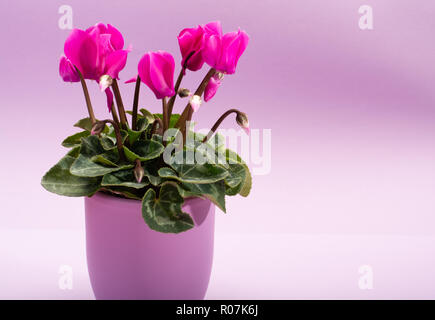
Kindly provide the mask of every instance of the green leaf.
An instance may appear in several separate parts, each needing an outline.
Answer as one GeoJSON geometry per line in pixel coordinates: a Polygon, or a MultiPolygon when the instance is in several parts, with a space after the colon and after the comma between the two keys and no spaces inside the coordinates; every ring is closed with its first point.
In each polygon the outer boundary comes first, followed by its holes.
{"type": "Polygon", "coordinates": [[[239,192],[240,195],[244,197],[247,197],[249,194],[252,187],[252,176],[249,169],[247,165],[244,164],[244,165],[246,172],[245,180],[244,180],[241,188],[239,192]]]}
{"type": "Polygon", "coordinates": [[[106,166],[116,167],[119,166],[115,163],[119,160],[119,157],[116,158],[116,160],[112,157],[107,154],[98,154],[100,155],[96,155],[91,158],[92,161],[106,166]]]}
{"type": "Polygon", "coordinates": [[[142,200],[144,193],[143,191],[126,187],[118,186],[106,186],[101,189],[105,191],[113,194],[119,196],[130,199],[137,200],[142,200]]]}
{"type": "Polygon", "coordinates": [[[154,230],[165,233],[178,233],[186,231],[194,227],[194,223],[189,214],[183,212],[181,207],[184,201],[183,197],[180,195],[176,183],[166,182],[160,187],[159,198],[156,198],[156,192],[152,189],[148,189],[142,200],[142,216],[149,227],[154,230]]]}
{"type": "MultiPolygon", "coordinates": [[[[225,152],[226,157],[228,164],[227,163],[227,168],[233,164],[240,163],[238,164],[244,165],[243,166],[245,170],[245,176],[243,181],[240,187],[239,194],[244,197],[248,196],[252,187],[252,176],[250,172],[249,168],[246,164],[237,153],[229,149],[226,149],[225,152]]],[[[230,195],[236,190],[232,190],[231,189],[227,190],[228,195],[230,195]]]]}
{"type": "Polygon", "coordinates": [[[196,184],[182,183],[179,187],[179,191],[181,195],[185,198],[194,196],[195,197],[199,197],[204,198],[204,197],[210,200],[216,205],[224,212],[226,212],[225,201],[225,184],[223,180],[210,184],[196,184]]]}
{"type": "Polygon", "coordinates": [[[162,154],[164,150],[164,146],[158,142],[151,140],[139,140],[132,145],[131,150],[125,147],[124,148],[126,156],[129,161],[135,161],[135,159],[139,159],[142,161],[147,161],[158,157],[162,154]]]}
{"type": "MultiPolygon", "coordinates": [[[[172,114],[171,117],[169,124],[169,128],[174,128],[175,126],[175,125],[179,119],[180,118],[180,114],[172,114]]],[[[163,115],[161,113],[157,113],[153,115],[156,116],[163,120],[163,115]]]]}
{"type": "Polygon", "coordinates": [[[71,174],[70,169],[76,158],[67,155],[63,158],[43,176],[41,184],[44,188],[50,192],[60,195],[74,197],[89,196],[95,193],[99,188],[101,179],[99,178],[78,177],[71,174]]]}
{"type": "Polygon", "coordinates": [[[78,158],[74,162],[71,167],[70,171],[72,175],[83,177],[96,177],[105,175],[105,174],[125,169],[129,169],[133,167],[133,165],[124,165],[117,167],[106,167],[100,164],[93,162],[89,157],[83,156],[81,153],[78,158]]]}
{"type": "Polygon", "coordinates": [[[137,122],[137,131],[138,131],[142,132],[146,130],[150,124],[148,118],[143,117],[145,118],[139,118],[137,122]]]}
{"type": "Polygon", "coordinates": [[[131,130],[129,127],[128,129],[128,136],[129,144],[131,145],[139,139],[142,133],[143,132],[139,131],[131,130]]]}
{"type": "Polygon", "coordinates": [[[81,139],[82,141],[81,147],[80,154],[87,157],[93,157],[93,156],[105,153],[106,150],[102,147],[99,137],[94,135],[89,136],[81,139]]]}
{"type": "Polygon", "coordinates": [[[134,176],[133,170],[122,170],[124,171],[120,171],[104,175],[104,176],[101,183],[102,186],[122,186],[136,189],[140,189],[143,188],[149,184],[149,183],[146,178],[143,179],[141,183],[137,183],[137,182],[134,176]]]}
{"type": "Polygon", "coordinates": [[[237,195],[240,191],[242,187],[246,177],[246,170],[243,164],[229,164],[227,168],[229,175],[225,178],[225,182],[228,187],[226,191],[227,195],[237,195]]]}
{"type": "Polygon", "coordinates": [[[128,140],[130,145],[131,145],[139,139],[141,135],[147,128],[149,124],[147,119],[146,118],[142,118],[137,121],[137,130],[133,130],[129,128],[128,127],[127,133],[128,131],[128,140]]]}
{"type": "Polygon", "coordinates": [[[142,107],[139,111],[143,114],[144,118],[146,118],[148,122],[149,123],[151,124],[152,123],[156,120],[155,119],[152,113],[147,110],[143,108],[142,107]]]}
{"type": "MultiPolygon", "coordinates": [[[[175,170],[177,174],[171,172],[167,170],[158,173],[161,177],[172,178],[185,183],[212,183],[224,179],[228,175],[228,171],[221,166],[211,164],[207,163],[203,164],[187,164],[183,163],[179,164],[177,162],[179,153],[176,153],[173,157],[173,163],[169,165],[175,170]]],[[[183,155],[184,162],[186,162],[186,153],[184,150],[183,155]]]]}
{"type": "MultiPolygon", "coordinates": [[[[106,150],[112,150],[117,148],[116,143],[116,136],[113,127],[110,127],[110,128],[107,134],[102,135],[101,139],[101,143],[102,147],[106,150]]],[[[128,132],[124,130],[121,130],[121,137],[124,144],[128,136],[128,132]]]]}
{"type": "Polygon", "coordinates": [[[92,122],[90,118],[88,117],[83,119],[82,119],[78,121],[78,122],[74,124],[74,127],[77,127],[86,130],[90,132],[92,128],[92,122]]]}
{"type": "Polygon", "coordinates": [[[75,147],[68,152],[67,155],[73,157],[73,158],[77,158],[79,156],[80,152],[80,148],[82,147],[79,146],[77,146],[75,147]]]}
{"type": "Polygon", "coordinates": [[[72,135],[68,137],[62,142],[62,146],[69,148],[75,147],[81,145],[81,139],[90,135],[90,132],[87,131],[83,131],[72,135]]]}
{"type": "Polygon", "coordinates": [[[144,174],[148,179],[152,185],[157,186],[161,184],[161,183],[165,180],[160,177],[158,173],[158,169],[160,165],[158,159],[148,161],[143,164],[144,174]]]}

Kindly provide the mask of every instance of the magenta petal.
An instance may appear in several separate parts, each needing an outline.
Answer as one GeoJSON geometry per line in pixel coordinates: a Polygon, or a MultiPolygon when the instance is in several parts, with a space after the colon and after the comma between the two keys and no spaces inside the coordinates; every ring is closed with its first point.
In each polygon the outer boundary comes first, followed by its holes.
{"type": "Polygon", "coordinates": [[[226,73],[231,74],[235,73],[236,68],[238,61],[240,57],[243,53],[248,45],[249,39],[248,35],[243,31],[239,30],[238,32],[233,32],[223,35],[222,42],[224,50],[222,60],[225,64],[221,67],[224,68],[226,73]]]}
{"type": "Polygon", "coordinates": [[[175,93],[173,82],[174,71],[175,65],[173,57],[169,53],[162,51],[156,52],[149,52],[144,55],[139,62],[138,67],[138,73],[141,79],[154,93],[157,99],[173,96],[175,93]]]}
{"type": "Polygon", "coordinates": [[[107,27],[107,31],[111,36],[111,43],[115,50],[119,50],[123,49],[124,45],[124,40],[122,35],[119,30],[112,26],[113,25],[108,24],[107,27]]]}
{"type": "Polygon", "coordinates": [[[218,66],[218,62],[220,58],[221,54],[222,41],[220,37],[214,35],[209,37],[208,38],[205,43],[205,45],[202,52],[203,57],[205,61],[209,66],[217,68],[216,67],[218,66]]]}
{"type": "Polygon", "coordinates": [[[119,72],[125,67],[127,59],[127,56],[129,51],[125,50],[120,50],[113,52],[107,56],[105,63],[105,69],[104,74],[108,74],[109,75],[114,79],[119,79],[119,72]]]}
{"type": "Polygon", "coordinates": [[[196,28],[189,28],[182,30],[177,38],[182,56],[181,66],[183,67],[185,64],[186,58],[190,56],[187,65],[187,69],[192,71],[196,71],[202,68],[204,62],[201,51],[203,46],[204,40],[204,32],[203,27],[199,26],[196,28]],[[192,56],[192,52],[194,52],[192,56]]]}
{"type": "Polygon", "coordinates": [[[136,77],[133,77],[129,79],[124,82],[126,84],[131,83],[135,83],[137,79],[137,75],[136,77]]]}
{"type": "Polygon", "coordinates": [[[107,104],[109,111],[110,112],[111,112],[113,105],[113,94],[109,86],[105,91],[107,99],[107,104]]]}
{"type": "Polygon", "coordinates": [[[221,80],[220,80],[218,75],[214,75],[209,81],[205,89],[204,96],[204,101],[207,102],[213,98],[216,93],[218,89],[221,84],[221,80]]]}
{"type": "Polygon", "coordinates": [[[68,82],[78,82],[80,81],[80,77],[71,61],[69,60],[64,56],[62,56],[60,60],[59,69],[59,73],[63,80],[63,81],[68,82]]]}
{"type": "Polygon", "coordinates": [[[142,57],[138,64],[138,74],[140,77],[142,82],[146,84],[154,93],[157,97],[157,92],[156,92],[149,75],[150,63],[150,52],[148,52],[142,57]]]}
{"type": "Polygon", "coordinates": [[[84,79],[96,79],[97,48],[96,44],[93,39],[89,34],[84,31],[77,29],[73,29],[73,30],[67,39],[64,46],[64,51],[66,56],[71,62],[74,65],[80,70],[83,75],[84,79]]]}
{"type": "Polygon", "coordinates": [[[207,24],[204,26],[204,30],[207,34],[211,35],[215,35],[219,37],[223,36],[222,35],[222,31],[221,22],[219,21],[214,21],[216,22],[211,22],[207,24]]]}

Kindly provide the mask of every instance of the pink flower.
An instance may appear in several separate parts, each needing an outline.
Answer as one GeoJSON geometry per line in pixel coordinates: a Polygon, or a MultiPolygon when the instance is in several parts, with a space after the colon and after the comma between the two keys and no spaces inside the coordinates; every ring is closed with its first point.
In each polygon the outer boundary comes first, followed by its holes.
{"type": "Polygon", "coordinates": [[[138,67],[138,73],[141,79],[154,93],[157,99],[161,99],[165,97],[172,97],[175,93],[173,80],[175,64],[172,55],[164,51],[158,51],[156,52],[149,52],[144,55],[139,62],[138,67]]]}
{"type": "Polygon", "coordinates": [[[218,89],[221,84],[222,76],[222,74],[218,73],[216,73],[209,81],[205,89],[204,96],[204,101],[207,102],[213,98],[216,93],[218,89]]]}
{"type": "Polygon", "coordinates": [[[202,53],[205,62],[215,69],[224,73],[231,74],[235,73],[236,67],[239,59],[247,47],[249,40],[249,36],[243,31],[239,30],[236,32],[227,33],[222,36],[220,25],[215,25],[214,27],[206,31],[206,38],[204,47],[202,53]]]}
{"type": "Polygon", "coordinates": [[[203,26],[199,25],[198,27],[194,28],[186,28],[182,30],[178,36],[178,40],[182,57],[181,65],[183,67],[187,58],[189,57],[187,64],[187,69],[194,71],[201,69],[204,63],[204,58],[202,52],[206,40],[209,36],[213,35],[222,36],[222,34],[220,22],[212,22],[203,26]]]}
{"type": "Polygon", "coordinates": [[[63,81],[68,82],[76,82],[80,81],[80,78],[74,66],[69,59],[64,56],[62,56],[60,60],[59,69],[59,73],[63,80],[63,81]]]}
{"type": "MultiPolygon", "coordinates": [[[[108,75],[115,79],[119,79],[119,72],[125,67],[128,53],[130,49],[124,50],[124,40],[121,34],[116,28],[109,24],[98,23],[85,31],[78,29],[73,29],[66,41],[64,47],[64,52],[67,60],[81,72],[84,79],[94,80],[98,82],[103,75],[108,75]]],[[[67,64],[63,58],[59,69],[63,69],[61,75],[64,81],[69,81],[70,77],[66,76],[68,68],[67,64]]],[[[111,93],[109,88],[105,90],[109,102],[113,100],[109,96],[111,93]]],[[[111,110],[111,104],[108,109],[111,110]]]]}
{"type": "Polygon", "coordinates": [[[179,44],[182,57],[181,65],[184,66],[187,56],[191,55],[187,63],[187,69],[194,71],[200,70],[204,63],[201,50],[203,46],[204,30],[202,26],[198,26],[197,28],[187,28],[182,30],[177,38],[179,44]],[[194,52],[192,56],[192,52],[194,52]]]}

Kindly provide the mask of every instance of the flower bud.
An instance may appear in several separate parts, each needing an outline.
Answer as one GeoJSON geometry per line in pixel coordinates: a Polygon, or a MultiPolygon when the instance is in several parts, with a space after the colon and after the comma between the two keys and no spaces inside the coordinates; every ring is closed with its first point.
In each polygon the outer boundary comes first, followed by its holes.
{"type": "Polygon", "coordinates": [[[184,98],[190,96],[191,94],[190,90],[185,88],[180,88],[178,91],[178,93],[179,97],[184,98]]]}
{"type": "Polygon", "coordinates": [[[101,121],[97,121],[92,127],[91,131],[91,135],[98,135],[104,130],[105,126],[105,122],[101,121]]]}
{"type": "Polygon", "coordinates": [[[239,125],[240,126],[244,129],[247,134],[249,135],[250,131],[249,125],[249,121],[246,114],[242,112],[238,112],[236,117],[236,121],[239,125]]]}
{"type": "Polygon", "coordinates": [[[144,170],[141,165],[141,163],[139,159],[136,160],[136,165],[134,171],[134,175],[137,182],[137,183],[141,183],[142,180],[144,176],[144,170]]]}
{"type": "Polygon", "coordinates": [[[106,90],[107,88],[111,86],[113,82],[113,78],[109,75],[104,75],[100,77],[99,83],[100,89],[102,92],[106,90]]]}
{"type": "Polygon", "coordinates": [[[200,96],[198,95],[193,95],[191,99],[190,100],[190,104],[194,112],[196,112],[199,108],[202,103],[202,100],[200,96]]]}

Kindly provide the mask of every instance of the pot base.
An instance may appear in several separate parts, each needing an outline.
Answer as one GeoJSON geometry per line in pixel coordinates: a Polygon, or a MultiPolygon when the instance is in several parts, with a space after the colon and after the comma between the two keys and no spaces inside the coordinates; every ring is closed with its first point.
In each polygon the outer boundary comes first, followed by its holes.
{"type": "Polygon", "coordinates": [[[92,286],[96,299],[203,299],[206,293],[211,272],[214,240],[214,214],[215,208],[211,201],[197,198],[186,199],[183,207],[183,211],[190,214],[195,222],[195,228],[179,234],[171,234],[156,232],[148,227],[142,218],[140,201],[118,198],[98,193],[93,196],[85,199],[87,262],[92,286]]]}

